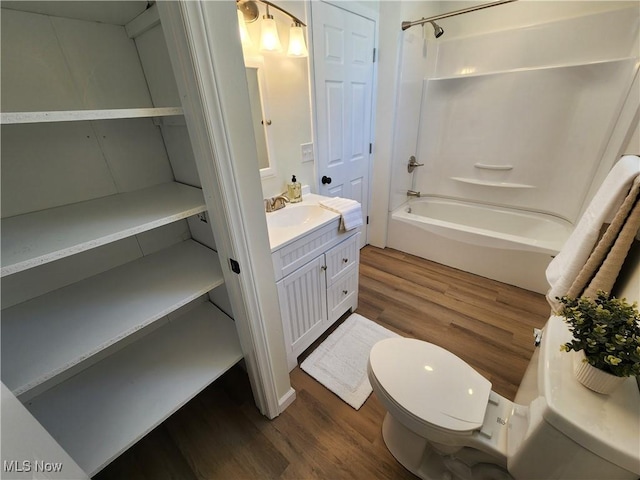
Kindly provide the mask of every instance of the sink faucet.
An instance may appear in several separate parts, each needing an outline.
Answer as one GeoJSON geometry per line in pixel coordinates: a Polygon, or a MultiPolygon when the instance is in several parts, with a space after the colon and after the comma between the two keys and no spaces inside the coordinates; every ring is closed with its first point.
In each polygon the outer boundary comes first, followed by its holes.
{"type": "Polygon", "coordinates": [[[265,199],[265,212],[272,212],[284,208],[286,203],[290,200],[283,194],[273,197],[269,199],[265,199]]]}
{"type": "Polygon", "coordinates": [[[412,197],[420,197],[421,195],[419,191],[408,190],[407,192],[407,196],[412,197]]]}

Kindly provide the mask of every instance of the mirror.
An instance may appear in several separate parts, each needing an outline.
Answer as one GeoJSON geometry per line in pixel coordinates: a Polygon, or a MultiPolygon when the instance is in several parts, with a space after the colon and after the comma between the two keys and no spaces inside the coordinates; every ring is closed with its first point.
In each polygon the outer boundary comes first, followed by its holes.
{"type": "MultiPolygon", "coordinates": [[[[307,185],[315,185],[315,163],[313,157],[303,156],[301,148],[313,148],[313,138],[309,57],[297,58],[289,57],[283,52],[262,53],[259,49],[261,32],[261,20],[245,24],[250,40],[242,43],[243,59],[247,74],[247,84],[251,86],[250,101],[256,121],[252,124],[257,142],[257,150],[261,151],[260,170],[264,198],[273,197],[283,192],[294,173],[300,182],[307,185]],[[264,120],[271,121],[271,125],[262,124],[264,120]]],[[[284,14],[276,13],[279,32],[284,42],[288,43],[287,33],[291,24],[284,14]]],[[[292,7],[304,18],[305,2],[286,2],[288,7],[292,7]]],[[[265,4],[259,4],[261,14],[265,13],[265,4]]]]}
{"type": "Polygon", "coordinates": [[[272,122],[269,114],[268,103],[268,96],[264,74],[264,63],[262,59],[258,58],[245,58],[246,75],[248,86],[252,117],[252,123],[255,135],[259,166],[261,177],[273,176],[276,174],[275,165],[271,158],[271,148],[269,136],[269,128],[272,122]]]}

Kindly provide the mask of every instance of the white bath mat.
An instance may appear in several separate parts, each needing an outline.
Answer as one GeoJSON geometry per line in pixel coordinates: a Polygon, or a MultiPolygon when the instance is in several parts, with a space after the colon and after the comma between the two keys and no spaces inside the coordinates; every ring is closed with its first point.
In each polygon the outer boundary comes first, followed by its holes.
{"type": "Polygon", "coordinates": [[[395,333],[358,314],[352,314],[313,351],[301,364],[302,369],[338,396],[357,411],[373,391],[367,376],[367,366],[370,351],[374,344],[383,339],[400,336],[395,333]]]}

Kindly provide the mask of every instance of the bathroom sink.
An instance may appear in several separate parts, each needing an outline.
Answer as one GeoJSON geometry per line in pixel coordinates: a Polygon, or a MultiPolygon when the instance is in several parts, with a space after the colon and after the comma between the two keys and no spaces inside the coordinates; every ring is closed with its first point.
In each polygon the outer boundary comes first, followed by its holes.
{"type": "Polygon", "coordinates": [[[295,227],[310,223],[315,219],[321,216],[326,210],[316,204],[311,205],[287,206],[282,209],[272,212],[267,215],[267,221],[269,228],[286,228],[295,227]]]}
{"type": "Polygon", "coordinates": [[[293,240],[333,221],[339,219],[339,215],[333,212],[323,208],[318,205],[318,201],[324,197],[308,193],[302,203],[292,204],[288,204],[283,208],[274,212],[266,213],[266,217],[271,249],[272,251],[283,246],[293,240]]]}

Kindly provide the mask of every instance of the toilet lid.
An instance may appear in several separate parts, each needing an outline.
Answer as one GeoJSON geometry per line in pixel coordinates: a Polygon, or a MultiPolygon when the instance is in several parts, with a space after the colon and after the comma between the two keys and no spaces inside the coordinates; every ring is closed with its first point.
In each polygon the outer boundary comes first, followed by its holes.
{"type": "Polygon", "coordinates": [[[370,353],[370,368],[381,387],[403,408],[416,417],[435,426],[452,431],[465,432],[481,428],[492,384],[461,359],[441,347],[420,340],[404,338],[392,338],[383,340],[375,344],[370,353]]]}

